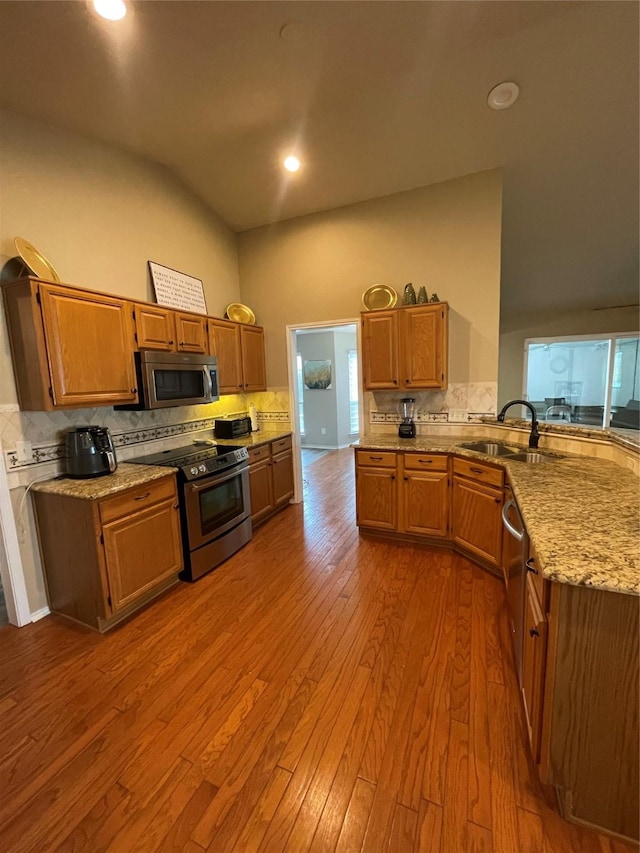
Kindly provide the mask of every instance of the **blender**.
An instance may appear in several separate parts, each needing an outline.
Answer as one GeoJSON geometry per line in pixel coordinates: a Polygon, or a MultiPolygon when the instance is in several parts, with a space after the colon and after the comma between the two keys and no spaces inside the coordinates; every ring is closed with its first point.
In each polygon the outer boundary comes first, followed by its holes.
{"type": "Polygon", "coordinates": [[[399,426],[398,435],[401,438],[412,438],[416,436],[416,428],[414,420],[415,404],[415,398],[401,398],[401,415],[402,419],[399,426]]]}

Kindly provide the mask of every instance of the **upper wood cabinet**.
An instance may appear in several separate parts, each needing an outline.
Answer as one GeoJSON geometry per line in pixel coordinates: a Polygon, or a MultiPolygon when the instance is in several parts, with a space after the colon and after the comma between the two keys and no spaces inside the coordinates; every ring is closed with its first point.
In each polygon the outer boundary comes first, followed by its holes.
{"type": "Polygon", "coordinates": [[[143,303],[135,303],[134,312],[137,348],[142,349],[150,349],[164,351],[176,351],[175,317],[173,310],[143,303]]]}
{"type": "Polygon", "coordinates": [[[206,316],[180,312],[175,312],[175,321],[177,348],[178,351],[204,354],[208,352],[207,321],[206,316]]]}
{"type": "Polygon", "coordinates": [[[228,394],[266,390],[266,373],[264,343],[264,331],[262,327],[245,325],[223,320],[209,319],[209,352],[216,356],[218,364],[218,380],[220,394],[228,394]]]}
{"type": "Polygon", "coordinates": [[[131,303],[125,300],[47,282],[31,277],[2,287],[19,402],[23,410],[48,411],[59,408],[75,408],[137,402],[138,398],[133,360],[134,340],[131,303]]]}
{"type": "Polygon", "coordinates": [[[368,390],[393,389],[401,390],[442,389],[447,388],[448,374],[448,306],[445,302],[404,307],[387,311],[366,312],[362,314],[363,368],[364,387],[368,390]]]}

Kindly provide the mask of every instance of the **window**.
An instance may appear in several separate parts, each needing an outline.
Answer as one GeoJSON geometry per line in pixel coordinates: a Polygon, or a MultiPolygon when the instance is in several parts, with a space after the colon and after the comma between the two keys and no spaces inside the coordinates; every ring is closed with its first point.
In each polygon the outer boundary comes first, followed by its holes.
{"type": "Polygon", "coordinates": [[[553,421],[562,420],[587,427],[595,428],[631,426],[635,422],[637,427],[639,404],[638,335],[599,335],[548,339],[530,339],[525,342],[525,366],[524,389],[525,398],[532,402],[541,420],[553,421]]]}
{"type": "Polygon", "coordinates": [[[296,357],[297,375],[298,403],[298,417],[300,434],[303,436],[305,434],[304,415],[304,392],[303,373],[302,356],[298,353],[296,357]]]}
{"type": "Polygon", "coordinates": [[[359,434],[358,392],[358,378],[357,351],[354,349],[348,351],[348,368],[349,390],[350,435],[359,434]]]}

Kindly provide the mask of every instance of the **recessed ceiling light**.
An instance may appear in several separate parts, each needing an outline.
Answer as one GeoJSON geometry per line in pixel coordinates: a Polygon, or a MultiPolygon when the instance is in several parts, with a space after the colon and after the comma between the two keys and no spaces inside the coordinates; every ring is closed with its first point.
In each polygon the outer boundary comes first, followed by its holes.
{"type": "Polygon", "coordinates": [[[123,0],[93,0],[93,5],[97,13],[105,19],[113,21],[121,20],[126,14],[126,7],[123,0]]]}
{"type": "Polygon", "coordinates": [[[489,93],[487,99],[488,106],[495,110],[502,110],[508,108],[517,100],[519,93],[519,87],[516,83],[507,81],[496,85],[489,93]]]}
{"type": "Polygon", "coordinates": [[[291,172],[295,172],[299,170],[300,166],[300,162],[298,158],[294,156],[287,156],[283,162],[284,167],[291,172]]]}

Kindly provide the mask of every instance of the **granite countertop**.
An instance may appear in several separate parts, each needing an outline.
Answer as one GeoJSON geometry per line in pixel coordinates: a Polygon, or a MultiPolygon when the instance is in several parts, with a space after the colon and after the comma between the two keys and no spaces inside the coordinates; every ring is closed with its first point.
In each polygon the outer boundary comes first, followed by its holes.
{"type": "Polygon", "coordinates": [[[249,448],[256,447],[287,436],[291,435],[291,428],[284,430],[259,430],[255,432],[229,439],[214,439],[217,445],[242,446],[249,448]]]}
{"type": "Polygon", "coordinates": [[[487,455],[461,447],[462,442],[487,441],[486,437],[456,436],[425,436],[401,440],[392,435],[367,435],[355,444],[356,448],[375,450],[395,450],[449,453],[479,459],[503,467],[506,471],[530,538],[536,549],[543,576],[552,581],[640,595],[640,481],[632,472],[611,461],[567,453],[549,463],[529,464],[487,455]]]}
{"type": "Polygon", "coordinates": [[[89,479],[73,479],[65,476],[47,481],[34,483],[31,488],[35,491],[89,500],[98,500],[167,476],[173,474],[178,469],[167,467],[133,464],[123,462],[118,464],[116,471],[111,474],[89,479]]]}

